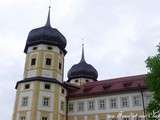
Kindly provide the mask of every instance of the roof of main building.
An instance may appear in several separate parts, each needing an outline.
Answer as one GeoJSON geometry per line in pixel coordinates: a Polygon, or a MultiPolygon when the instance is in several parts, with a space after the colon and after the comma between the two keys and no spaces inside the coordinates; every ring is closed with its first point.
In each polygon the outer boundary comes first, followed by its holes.
{"type": "Polygon", "coordinates": [[[76,88],[76,87],[71,89],[70,87],[68,92],[69,96],[70,99],[75,98],[82,98],[86,97],[102,95],[107,94],[111,94],[115,93],[124,92],[135,91],[146,90],[147,88],[145,84],[145,79],[146,75],[139,75],[135,76],[131,76],[118,78],[105,80],[98,81],[86,83],[85,85],[76,88]]]}

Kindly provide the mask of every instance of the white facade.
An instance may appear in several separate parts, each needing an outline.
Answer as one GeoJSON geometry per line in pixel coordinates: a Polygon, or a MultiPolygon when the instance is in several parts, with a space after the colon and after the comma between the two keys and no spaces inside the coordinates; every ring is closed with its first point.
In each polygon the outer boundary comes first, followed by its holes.
{"type": "MultiPolygon", "coordinates": [[[[74,105],[74,110],[69,112],[69,114],[70,116],[81,115],[95,114],[104,113],[113,113],[123,111],[121,112],[130,111],[143,111],[143,109],[141,93],[135,92],[133,93],[116,94],[110,95],[104,95],[100,97],[86,98],[71,100],[69,101],[69,105],[70,103],[74,105]],[[121,104],[121,97],[128,97],[129,101],[128,101],[129,106],[127,107],[122,107],[121,104]],[[141,102],[140,106],[134,106],[133,103],[133,96],[138,96],[136,95],[140,96],[140,104],[141,102]],[[118,104],[117,108],[111,108],[110,104],[110,99],[113,99],[111,98],[116,98],[117,100],[117,106],[118,104]],[[88,110],[88,101],[94,101],[94,105],[96,107],[92,110],[88,110]],[[99,100],[105,100],[105,109],[99,109],[98,104],[99,106],[99,100]],[[84,104],[84,110],[82,111],[78,111],[78,104],[79,102],[83,102],[84,104]]],[[[148,101],[149,97],[147,96],[151,96],[151,93],[149,92],[144,92],[144,101],[145,105],[147,105],[149,100],[148,101]]]]}

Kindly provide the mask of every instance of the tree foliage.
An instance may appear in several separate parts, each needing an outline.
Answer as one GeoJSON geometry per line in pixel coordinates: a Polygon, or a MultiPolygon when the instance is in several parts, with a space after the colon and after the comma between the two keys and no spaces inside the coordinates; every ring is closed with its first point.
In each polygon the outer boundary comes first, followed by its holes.
{"type": "Polygon", "coordinates": [[[148,118],[148,120],[159,120],[160,118],[159,118],[156,116],[160,115],[160,45],[156,46],[158,47],[158,53],[154,56],[148,57],[148,59],[146,61],[148,72],[146,79],[147,87],[148,85],[150,92],[151,90],[153,97],[152,95],[152,99],[149,104],[147,108],[148,118]]]}

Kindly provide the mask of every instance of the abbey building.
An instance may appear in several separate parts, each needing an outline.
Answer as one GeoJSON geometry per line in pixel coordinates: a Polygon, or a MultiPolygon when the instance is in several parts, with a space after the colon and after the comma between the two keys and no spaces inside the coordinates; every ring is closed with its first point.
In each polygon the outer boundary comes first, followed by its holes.
{"type": "Polygon", "coordinates": [[[24,74],[24,78],[16,83],[16,97],[13,116],[12,120],[133,120],[143,120],[144,118],[139,116],[145,115],[146,111],[146,107],[150,99],[151,95],[146,86],[144,82],[145,78],[145,75],[141,75],[126,77],[117,78],[108,80],[98,80],[98,72],[92,65],[87,63],[85,59],[84,52],[84,48],[82,48],[82,57],[79,63],[72,66],[68,73],[68,79],[67,81],[63,79],[64,69],[64,58],[67,52],[65,48],[67,41],[63,35],[55,28],[52,27],[50,23],[50,9],[49,11],[48,18],[46,24],[42,27],[31,30],[28,36],[26,44],[24,51],[26,55],[24,74]],[[124,116],[120,116],[123,114],[124,116]],[[134,117],[130,115],[134,115],[134,117]]]}

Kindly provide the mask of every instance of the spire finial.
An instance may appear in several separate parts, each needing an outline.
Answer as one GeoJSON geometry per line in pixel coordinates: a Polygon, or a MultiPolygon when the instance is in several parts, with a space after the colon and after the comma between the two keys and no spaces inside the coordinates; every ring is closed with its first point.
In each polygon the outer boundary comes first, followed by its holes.
{"type": "Polygon", "coordinates": [[[50,27],[51,26],[50,21],[50,12],[51,6],[49,6],[48,16],[46,24],[46,26],[50,27]]]}
{"type": "Polygon", "coordinates": [[[81,62],[85,62],[84,51],[84,44],[82,44],[82,55],[81,62]]]}

